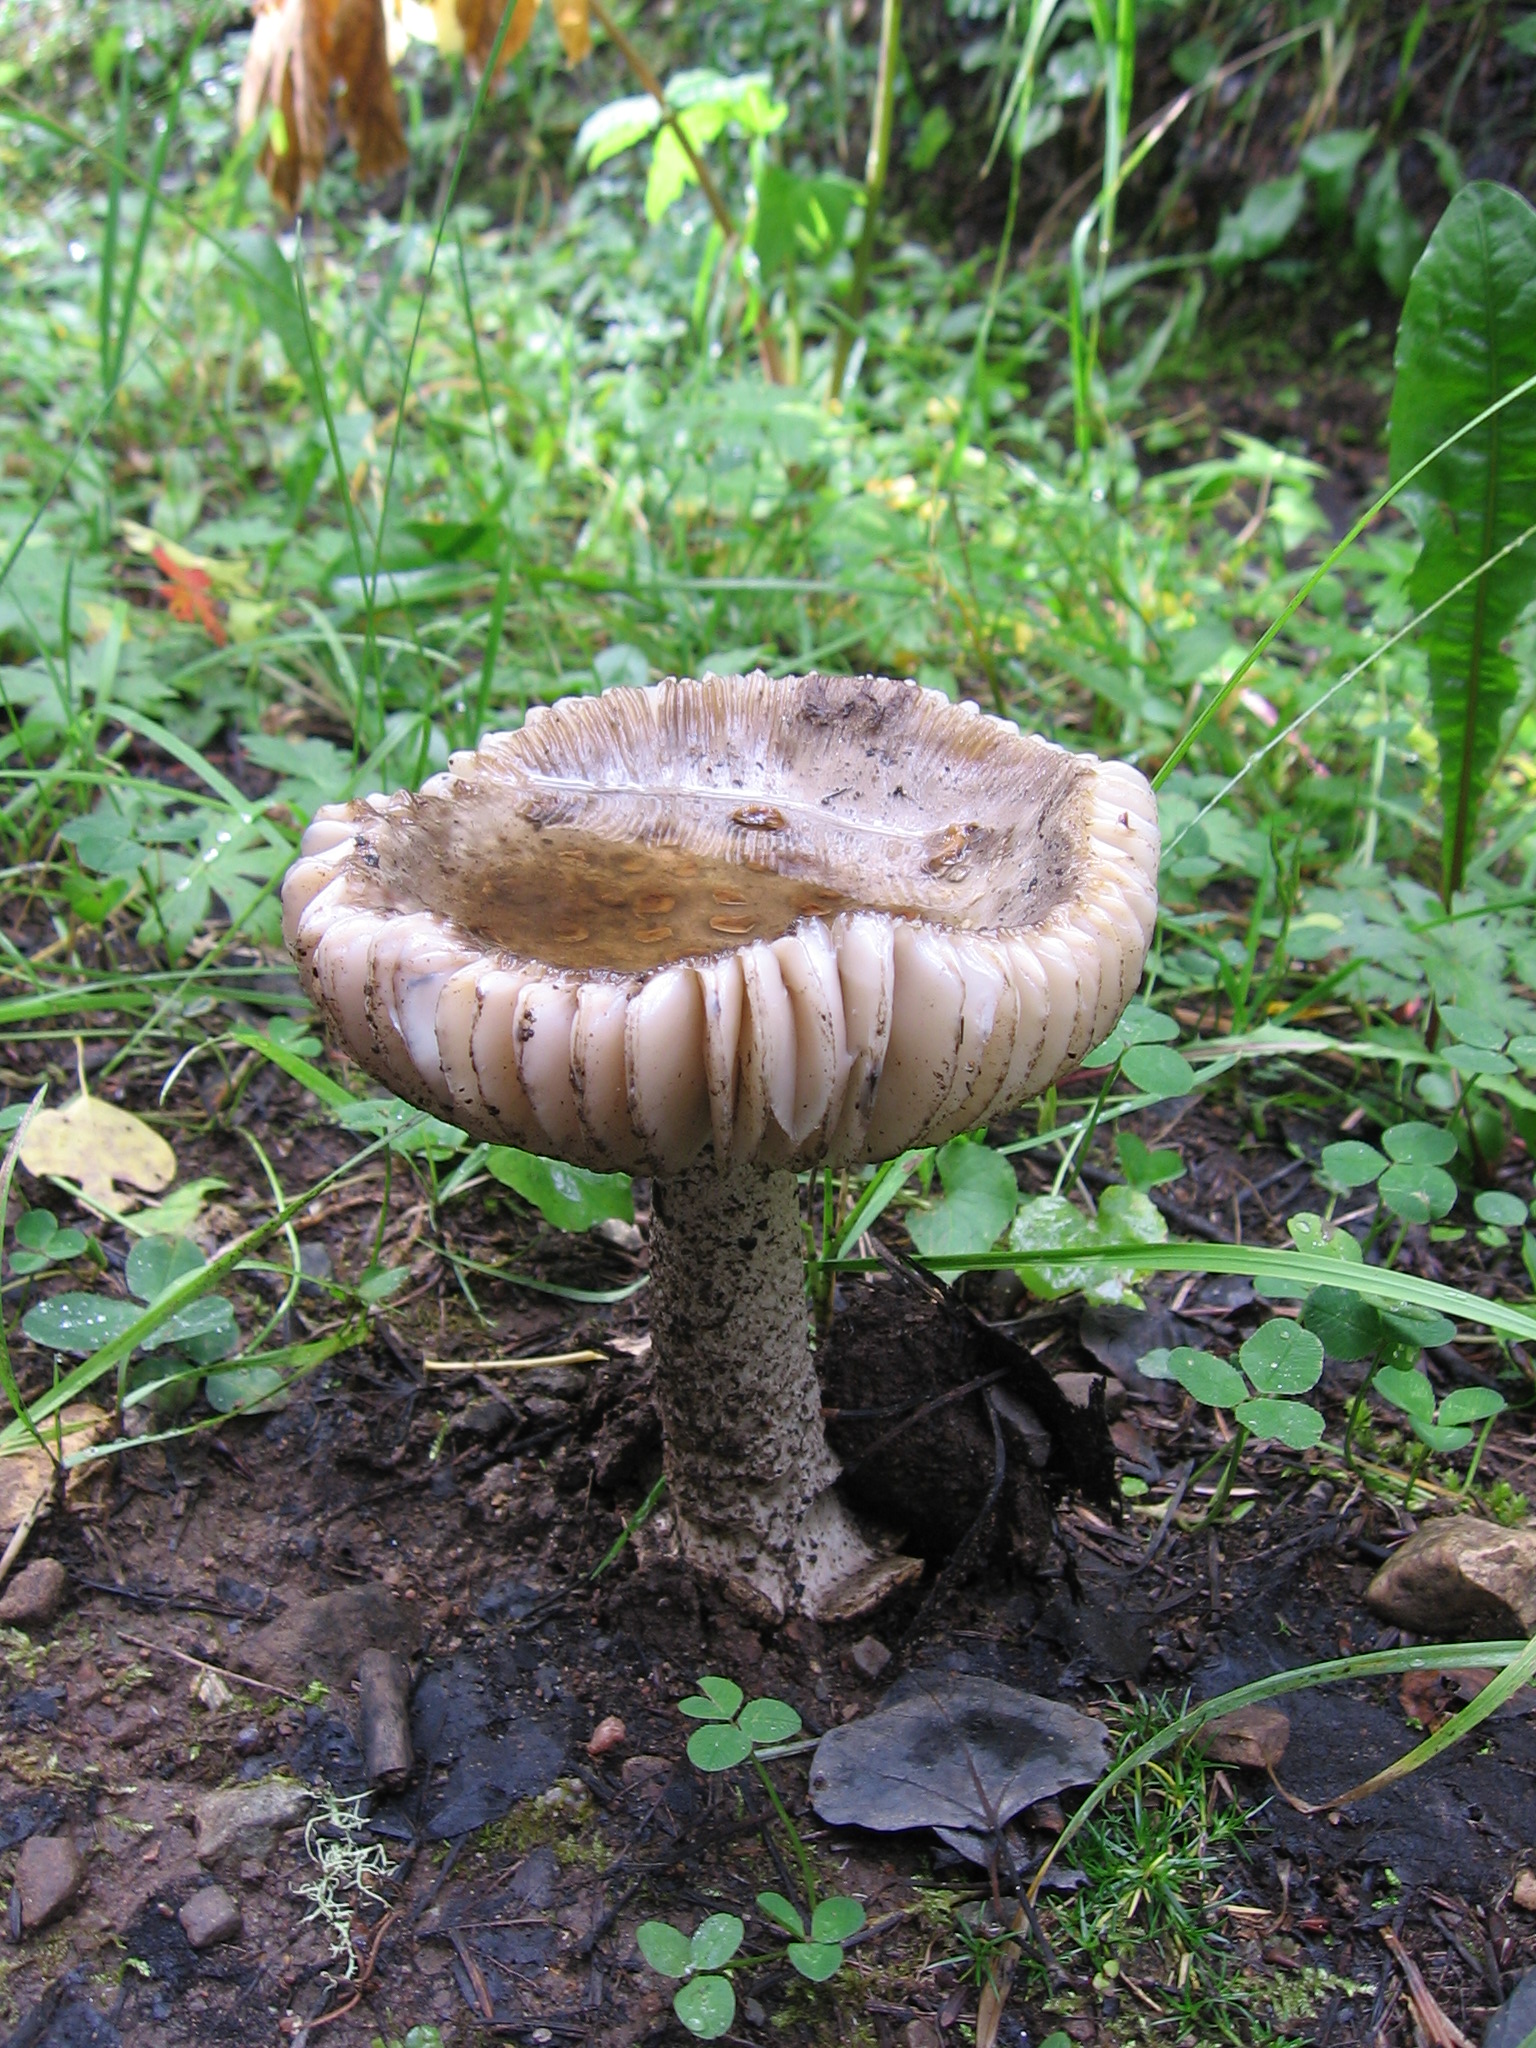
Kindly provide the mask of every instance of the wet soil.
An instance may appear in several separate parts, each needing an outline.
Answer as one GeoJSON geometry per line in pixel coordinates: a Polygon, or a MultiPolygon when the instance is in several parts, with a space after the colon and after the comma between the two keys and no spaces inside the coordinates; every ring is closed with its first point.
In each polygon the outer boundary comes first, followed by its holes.
{"type": "MultiPolygon", "coordinates": [[[[663,1503],[600,1576],[593,1576],[659,1473],[659,1433],[648,1395],[644,1293],[589,1306],[473,1275],[478,1323],[439,1248],[594,1293],[617,1292],[644,1273],[639,1236],[561,1238],[480,1193],[431,1217],[422,1186],[395,1166],[380,1259],[407,1274],[363,1341],[311,1376],[278,1414],[224,1422],[114,1460],[37,1529],[27,1555],[58,1557],[71,1573],[70,1603],[52,1626],[0,1634],[0,1872],[30,1835],[68,1833],[86,1857],[86,1887],[61,1919],[11,1945],[0,1984],[12,2044],[321,2042],[354,2048],[430,2023],[453,2048],[496,2039],[621,2044],[685,2040],[634,1940],[642,1918],[697,1919],[797,1885],[765,1801],[751,1780],[705,1777],[687,1762],[677,1700],[708,1670],[794,1704],[813,1735],[868,1710],[900,1673],[980,1673],[1066,1700],[1117,1725],[1139,1695],[1206,1696],[1270,1671],[1399,1641],[1362,1604],[1367,1579],[1413,1518],[1294,1457],[1245,1460],[1232,1523],[1194,1533],[1166,1520],[1167,1495],[1212,1441],[1198,1411],[1133,1368],[1153,1341],[1236,1342],[1264,1313],[1245,1282],[1222,1278],[1147,1289],[1145,1312],[1020,1303],[1009,1278],[967,1283],[971,1309],[1002,1324],[1045,1372],[1094,1370],[1129,1387],[1112,1432],[1121,1470],[1151,1488],[1121,1511],[1032,1474],[1030,1541],[978,1544],[965,1569],[944,1574],[955,1530],[933,1536],[927,1582],[859,1624],[754,1629],[677,1563],[663,1503]],[[210,1872],[198,1862],[194,1804],[211,1789],[291,1774],[323,1798],[365,1792],[354,1675],[369,1643],[410,1657],[415,1775],[366,1803],[387,1868],[353,1911],[351,1977],[315,1907],[319,1846],[299,1822],[210,1872]],[[239,1899],[241,1937],[196,1953],[175,1916],[214,1875],[239,1899]],[[591,1348],[602,1361],[522,1373],[428,1374],[422,1360],[523,1358],[591,1348]]],[[[1536,1954],[1536,1925],[1510,1894],[1536,1843],[1536,1728],[1522,1698],[1436,1767],[1335,1817],[1300,1814],[1263,1777],[1225,1768],[1218,1791],[1254,1814],[1240,1850],[1212,1869],[1206,1918],[1254,2011],[1299,2039],[1408,2048],[1415,2025],[1400,1952],[1468,2035],[1536,1954]]],[[[979,1897],[986,1885],[934,1839],[825,1830],[806,1808],[804,1757],[775,1767],[827,1884],[862,1898],[872,1927],[834,1984],[814,1989],[773,1966],[752,1975],[731,2040],[959,2044],[977,2012],[942,1897],[979,1897]]],[[[1260,1145],[1217,1106],[1179,1121],[1189,1175],[1163,1194],[1180,1230],[1271,1237],[1308,1187],[1302,1126],[1260,1145]]],[[[1385,1682],[1291,1696],[1285,1792],[1323,1800],[1402,1752],[1456,1697],[1385,1682]]],[[[1152,1949],[1115,1984],[1022,1962],[999,2040],[1186,2041],[1152,1949]]],[[[300,1220],[306,1272],[357,1278],[377,1231],[385,1176],[371,1165],[300,1220]]],[[[339,1135],[309,1122],[286,1080],[264,1068],[241,1097],[287,1186],[337,1162],[339,1135]]],[[[167,1123],[186,1173],[219,1171],[231,1185],[203,1226],[223,1240],[261,1212],[236,1135],[205,1116],[167,1123]]],[[[1491,1468],[1518,1486],[1533,1461],[1526,1423],[1510,1418],[1495,1435],[1491,1468]]],[[[291,1311],[290,1337],[322,1335],[339,1313],[314,1279],[291,1311]]],[[[980,1495],[985,1500],[996,1438],[976,1404],[980,1495]]],[[[274,1282],[253,1273],[232,1290],[246,1320],[274,1282]]],[[[45,1361],[17,1346],[24,1386],[46,1382],[45,1361]]],[[[1438,1371],[1480,1370],[1457,1352],[1438,1371]]]]}

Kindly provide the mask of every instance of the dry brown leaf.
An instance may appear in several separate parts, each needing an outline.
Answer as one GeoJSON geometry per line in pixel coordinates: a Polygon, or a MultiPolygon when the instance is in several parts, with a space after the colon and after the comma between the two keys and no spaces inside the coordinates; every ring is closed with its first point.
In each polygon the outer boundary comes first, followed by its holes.
{"type": "MultiPolygon", "coordinates": [[[[1010,1993],[1020,1948],[1016,1940],[999,1944],[979,1997],[975,2035],[976,2048],[995,2048],[1003,2015],[1010,1993]]],[[[1013,1920],[1013,1931],[1021,1933],[1026,1922],[1022,1908],[1016,1908],[1013,1920]]]]}
{"type": "MultiPolygon", "coordinates": [[[[505,0],[447,0],[454,13],[457,31],[456,42],[445,41],[443,34],[445,5],[434,6],[439,24],[439,47],[445,50],[461,49],[470,68],[478,76],[489,62],[505,9],[505,0]]],[[[498,70],[510,62],[528,42],[539,0],[515,0],[510,23],[501,49],[498,70]]]]}
{"type": "Polygon", "coordinates": [[[237,119],[242,134],[271,106],[277,115],[259,163],[278,202],[292,213],[305,189],[322,171],[329,135],[333,92],[341,88],[337,114],[341,130],[357,152],[359,175],[376,178],[406,161],[407,151],[397,100],[389,73],[383,0],[256,0],[256,18],[242,82],[237,119]]]}
{"type": "Polygon", "coordinates": [[[343,88],[337,111],[343,133],[356,151],[358,175],[365,180],[381,176],[405,162],[408,154],[399,108],[389,69],[386,27],[382,0],[334,0],[329,27],[329,52],[332,72],[343,88]]]}
{"type": "Polygon", "coordinates": [[[552,15],[557,34],[567,59],[572,64],[580,63],[591,53],[590,0],[551,0],[552,15]]]}
{"type": "Polygon", "coordinates": [[[174,1181],[178,1165],[170,1145],[139,1117],[83,1092],[60,1110],[41,1110],[33,1117],[20,1149],[21,1163],[35,1176],[53,1175],[76,1182],[88,1198],[116,1211],[133,1204],[120,1190],[123,1186],[145,1193],[160,1193],[174,1181]]]}
{"type": "MultiPolygon", "coordinates": [[[[26,1448],[0,1459],[0,1531],[10,1533],[28,1518],[35,1518],[49,1498],[54,1484],[54,1458],[33,1443],[26,1448]]],[[[100,1440],[111,1429],[110,1417],[90,1403],[75,1403],[65,1408],[60,1416],[41,1423],[38,1430],[51,1451],[58,1452],[60,1431],[65,1456],[100,1440]]],[[[80,1474],[69,1475],[66,1488],[72,1488],[80,1474]]]]}

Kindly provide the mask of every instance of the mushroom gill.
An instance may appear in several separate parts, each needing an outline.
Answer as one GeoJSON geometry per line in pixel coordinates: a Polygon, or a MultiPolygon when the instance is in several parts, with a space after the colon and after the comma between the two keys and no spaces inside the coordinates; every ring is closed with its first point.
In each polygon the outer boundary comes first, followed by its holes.
{"type": "Polygon", "coordinates": [[[414,793],[327,808],[315,818],[284,889],[285,933],[313,995],[355,1057],[399,1093],[485,1137],[588,1165],[676,1172],[710,1148],[717,1165],[855,1163],[949,1137],[1040,1091],[1109,1029],[1136,985],[1155,914],[1157,831],[1152,794],[1136,770],[1072,753],[914,685],[880,680],[758,677],[666,683],[533,709],[520,732],[493,736],[414,793]]]}

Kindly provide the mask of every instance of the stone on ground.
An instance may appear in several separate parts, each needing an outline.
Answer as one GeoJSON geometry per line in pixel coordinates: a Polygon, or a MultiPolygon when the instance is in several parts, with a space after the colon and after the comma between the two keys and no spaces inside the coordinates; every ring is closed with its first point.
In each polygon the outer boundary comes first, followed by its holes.
{"type": "Polygon", "coordinates": [[[55,1618],[63,1603],[68,1586],[68,1576],[64,1566],[54,1559],[46,1558],[33,1561],[22,1570],[0,1596],[0,1624],[22,1628],[48,1624],[55,1618]]]}
{"type": "Polygon", "coordinates": [[[82,1887],[86,1868],[72,1841],[66,1836],[33,1836],[24,1843],[17,1861],[11,1911],[11,1930],[14,1940],[50,1924],[72,1903],[82,1887]]]}
{"type": "Polygon", "coordinates": [[[193,1801],[197,1828],[196,1851],[198,1860],[209,1868],[236,1870],[247,1860],[262,1860],[271,1852],[277,1832],[303,1821],[311,1801],[309,1790],[296,1780],[277,1776],[204,1794],[193,1801]]]}
{"type": "Polygon", "coordinates": [[[199,1951],[240,1937],[243,1930],[241,1910],[236,1901],[220,1886],[209,1886],[193,1894],[181,1907],[178,1918],[191,1948],[199,1951]]]}
{"type": "Polygon", "coordinates": [[[1397,1627],[1431,1638],[1505,1639],[1536,1634],[1536,1531],[1508,1529],[1470,1516],[1433,1521],[1403,1543],[1376,1573],[1364,1597],[1374,1612],[1397,1627]]]}

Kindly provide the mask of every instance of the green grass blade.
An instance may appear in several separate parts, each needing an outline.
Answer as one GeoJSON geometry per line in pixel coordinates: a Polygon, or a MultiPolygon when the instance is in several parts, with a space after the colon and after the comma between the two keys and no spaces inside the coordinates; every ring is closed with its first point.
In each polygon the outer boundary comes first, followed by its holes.
{"type": "MultiPolygon", "coordinates": [[[[1535,1640],[1432,1646],[1372,1652],[1300,1667],[1231,1690],[1184,1712],[1179,1718],[1126,1756],[1095,1786],[1070,1819],[1032,1879],[1028,1896],[1033,1903],[1054,1861],[1109,1796],[1127,1778],[1214,1719],[1264,1701],[1322,1685],[1420,1671],[1452,1669],[1486,1669],[1519,1674],[1500,1696],[1506,1698],[1528,1679],[1536,1665],[1535,1640]]],[[[1495,1680],[1455,1720],[1467,1726],[1462,1719],[1502,1682],[1495,1680]]],[[[1502,1702],[1496,1699],[1485,1714],[1502,1702]]]]}
{"type": "Polygon", "coordinates": [[[200,46],[212,15],[212,7],[205,8],[194,23],[173,81],[167,107],[157,136],[145,189],[145,196],[125,281],[106,385],[114,393],[119,386],[136,309],[145,256],[157,206],[166,158],[175,132],[183,93],[196,51],[200,46]]]}

